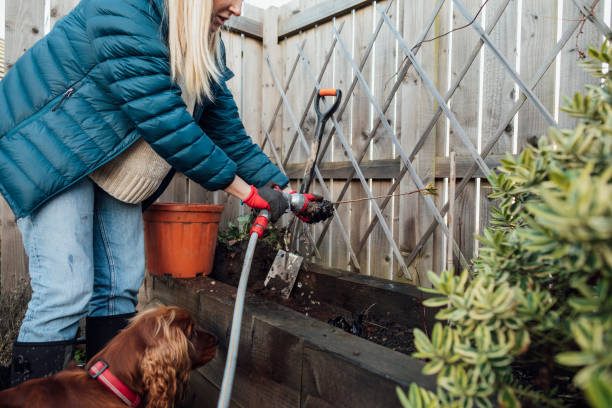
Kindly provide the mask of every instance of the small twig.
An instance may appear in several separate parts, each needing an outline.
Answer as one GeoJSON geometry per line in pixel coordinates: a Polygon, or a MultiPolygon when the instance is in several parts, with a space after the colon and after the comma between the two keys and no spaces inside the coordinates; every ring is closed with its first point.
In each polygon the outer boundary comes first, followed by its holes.
{"type": "Polygon", "coordinates": [[[435,41],[436,40],[449,35],[454,32],[467,28],[474,24],[486,5],[489,1],[490,0],[485,0],[474,17],[469,23],[464,25],[460,27],[455,28],[443,34],[442,34],[430,39],[426,39],[417,44],[415,47],[422,45],[423,43],[435,41]]]}
{"type": "MultiPolygon", "coordinates": [[[[421,41],[411,48],[411,52],[414,53],[416,49],[418,49],[423,43],[431,42],[436,40],[447,36],[454,32],[467,28],[474,24],[478,17],[481,13],[484,8],[489,1],[490,0],[485,0],[474,17],[469,23],[465,25],[451,30],[445,33],[430,39],[425,39],[421,41]]],[[[389,81],[398,75],[401,70],[400,68],[385,84],[385,90],[389,81]]],[[[407,55],[403,60],[399,67],[401,67],[405,64],[408,59],[407,55]]]]}
{"type": "Polygon", "coordinates": [[[383,329],[387,329],[387,328],[381,325],[368,321],[364,321],[364,323],[379,327],[383,329]]]}
{"type": "Polygon", "coordinates": [[[591,8],[589,15],[581,14],[584,16],[578,21],[582,21],[580,27],[576,36],[576,46],[575,48],[578,54],[578,60],[582,60],[588,58],[585,52],[581,50],[579,44],[579,40],[580,36],[584,34],[584,28],[587,22],[587,19],[595,15],[595,9],[601,0],[597,0],[591,8]]]}
{"type": "Polygon", "coordinates": [[[362,314],[362,315],[367,316],[369,311],[371,311],[369,310],[377,304],[375,303],[374,303],[367,308],[365,310],[362,314]]]}
{"type": "Polygon", "coordinates": [[[376,196],[371,198],[365,198],[350,200],[333,202],[332,205],[336,205],[366,201],[384,198],[392,197],[396,197],[414,194],[418,193],[422,193],[425,195],[437,195],[437,189],[433,185],[429,185],[423,190],[417,190],[409,192],[397,194],[376,196]]]}

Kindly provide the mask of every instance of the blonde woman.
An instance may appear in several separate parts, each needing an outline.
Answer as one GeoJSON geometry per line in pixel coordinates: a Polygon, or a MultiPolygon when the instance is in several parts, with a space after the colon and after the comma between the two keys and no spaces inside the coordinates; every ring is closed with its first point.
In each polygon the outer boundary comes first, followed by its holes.
{"type": "Polygon", "coordinates": [[[278,188],[284,189],[289,181],[245,133],[234,100],[225,83],[233,74],[227,69],[219,29],[231,16],[241,14],[241,0],[84,0],[18,60],[0,83],[0,191],[15,214],[29,259],[29,269],[33,294],[15,346],[10,385],[59,371],[70,358],[79,320],[87,315],[87,355],[92,356],[122,327],[135,310],[137,292],[144,276],[144,250],[141,212],[143,200],[153,200],[176,169],[209,190],[224,190],[254,208],[270,208],[273,221],[285,212],[287,204],[278,188]],[[194,112],[188,111],[184,100],[195,100],[194,112]]]}

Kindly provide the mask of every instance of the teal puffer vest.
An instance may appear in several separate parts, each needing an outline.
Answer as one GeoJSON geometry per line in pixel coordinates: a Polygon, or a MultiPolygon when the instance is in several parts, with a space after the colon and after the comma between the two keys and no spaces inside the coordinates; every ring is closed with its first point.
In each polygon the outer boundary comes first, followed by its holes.
{"type": "Polygon", "coordinates": [[[121,153],[140,137],[144,138],[156,152],[178,170],[209,190],[225,189],[236,174],[257,187],[271,181],[284,186],[288,181],[246,134],[232,96],[225,83],[233,74],[224,66],[224,81],[214,86],[214,102],[208,101],[197,108],[195,118],[187,111],[178,86],[170,80],[168,52],[161,27],[164,0],[82,0],[74,10],[54,26],[53,30],[25,53],[0,82],[0,192],[9,204],[17,218],[28,215],[52,197],[63,191],[121,153]]]}

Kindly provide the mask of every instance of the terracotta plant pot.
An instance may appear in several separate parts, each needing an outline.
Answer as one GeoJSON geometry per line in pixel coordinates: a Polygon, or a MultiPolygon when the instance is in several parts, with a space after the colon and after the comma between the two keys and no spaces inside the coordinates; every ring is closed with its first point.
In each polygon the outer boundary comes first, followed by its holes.
{"type": "Polygon", "coordinates": [[[209,275],[212,269],[219,225],[219,221],[224,207],[219,205],[172,203],[155,203],[143,213],[147,269],[151,275],[170,275],[176,278],[191,278],[201,275],[209,275]]]}

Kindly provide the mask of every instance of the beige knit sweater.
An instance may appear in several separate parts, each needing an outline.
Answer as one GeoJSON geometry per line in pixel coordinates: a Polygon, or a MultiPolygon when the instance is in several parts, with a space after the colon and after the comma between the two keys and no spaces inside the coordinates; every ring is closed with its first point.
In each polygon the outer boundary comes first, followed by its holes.
{"type": "MultiPolygon", "coordinates": [[[[154,151],[147,142],[140,138],[131,146],[118,156],[89,175],[92,180],[108,194],[121,201],[132,204],[140,203],[148,198],[156,191],[171,168],[171,166],[154,151]]],[[[195,100],[186,98],[183,91],[183,98],[189,112],[193,112],[195,100]]]]}
{"type": "Polygon", "coordinates": [[[110,195],[121,201],[132,204],[140,203],[152,195],[158,188],[171,167],[171,166],[154,151],[147,142],[140,138],[131,146],[119,156],[90,174],[89,177],[101,188],[110,195]]]}

